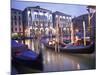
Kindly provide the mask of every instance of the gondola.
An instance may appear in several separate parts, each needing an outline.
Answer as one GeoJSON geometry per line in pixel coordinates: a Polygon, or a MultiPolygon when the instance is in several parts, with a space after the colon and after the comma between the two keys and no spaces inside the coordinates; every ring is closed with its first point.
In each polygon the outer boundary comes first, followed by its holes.
{"type": "Polygon", "coordinates": [[[41,52],[38,54],[30,49],[26,48],[23,44],[20,44],[16,42],[15,42],[13,39],[11,43],[12,49],[11,47],[12,54],[12,58],[11,56],[12,60],[12,63],[17,69],[18,67],[23,65],[24,66],[38,70],[40,70],[40,72],[43,68],[42,60],[43,62],[42,57],[42,53],[41,52]]]}
{"type": "MultiPolygon", "coordinates": [[[[59,47],[60,52],[73,53],[77,53],[84,54],[93,53],[95,50],[95,44],[96,43],[92,42],[89,44],[85,46],[83,45],[76,46],[72,44],[69,44],[67,41],[67,45],[60,44],[59,47]]],[[[53,45],[49,45],[49,43],[48,42],[44,42],[45,47],[51,49],[51,50],[55,50],[55,46],[53,45]]]]}

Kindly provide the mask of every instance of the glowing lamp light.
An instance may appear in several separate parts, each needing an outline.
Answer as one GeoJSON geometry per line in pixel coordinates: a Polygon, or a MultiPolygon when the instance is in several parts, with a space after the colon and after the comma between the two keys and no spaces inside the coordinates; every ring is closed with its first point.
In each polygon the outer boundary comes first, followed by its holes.
{"type": "Polygon", "coordinates": [[[35,31],[39,28],[34,28],[35,30],[35,31]]]}
{"type": "Polygon", "coordinates": [[[53,38],[54,41],[57,39],[53,38]]]}
{"type": "Polygon", "coordinates": [[[41,30],[43,30],[42,26],[40,29],[41,30]]]}
{"type": "Polygon", "coordinates": [[[79,29],[75,29],[76,32],[79,32],[79,29]]]}
{"type": "Polygon", "coordinates": [[[66,28],[63,28],[64,31],[66,31],[66,28]]]}
{"type": "Polygon", "coordinates": [[[54,39],[52,42],[53,46],[55,43],[54,39]]]}
{"type": "Polygon", "coordinates": [[[79,39],[79,37],[78,36],[75,37],[76,41],[76,43],[79,39]]]}
{"type": "Polygon", "coordinates": [[[18,40],[14,40],[17,42],[18,44],[18,40]]]}
{"type": "Polygon", "coordinates": [[[52,45],[52,43],[53,42],[49,41],[49,45],[52,45]]]}
{"type": "Polygon", "coordinates": [[[55,42],[58,42],[58,39],[56,37],[55,42]]]}
{"type": "Polygon", "coordinates": [[[53,34],[56,34],[56,30],[54,29],[52,30],[53,34]]]}
{"type": "Polygon", "coordinates": [[[48,15],[51,17],[52,17],[52,14],[48,15]]]}

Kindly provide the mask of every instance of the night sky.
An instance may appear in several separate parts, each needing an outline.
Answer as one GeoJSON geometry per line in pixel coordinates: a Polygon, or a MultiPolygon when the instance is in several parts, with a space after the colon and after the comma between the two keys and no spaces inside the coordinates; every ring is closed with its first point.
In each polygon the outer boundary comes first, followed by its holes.
{"type": "Polygon", "coordinates": [[[30,7],[41,6],[39,7],[43,8],[53,11],[53,12],[58,11],[59,11],[72,16],[72,17],[76,16],[76,17],[81,15],[84,14],[88,13],[86,9],[87,6],[85,5],[78,5],[64,4],[60,4],[48,3],[38,2],[26,1],[22,1],[12,0],[11,3],[11,8],[15,8],[17,9],[24,10],[26,7],[30,7]]]}

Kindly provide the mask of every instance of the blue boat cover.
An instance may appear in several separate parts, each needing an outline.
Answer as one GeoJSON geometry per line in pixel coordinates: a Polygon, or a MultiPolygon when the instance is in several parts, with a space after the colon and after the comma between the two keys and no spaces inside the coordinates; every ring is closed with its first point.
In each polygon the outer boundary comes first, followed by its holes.
{"type": "Polygon", "coordinates": [[[24,51],[23,51],[18,55],[15,57],[22,60],[35,60],[37,58],[38,54],[37,53],[32,51],[33,50],[26,50],[24,51]]]}
{"type": "Polygon", "coordinates": [[[20,47],[25,46],[23,44],[19,43],[18,44],[15,40],[11,40],[11,46],[12,48],[16,47],[20,47]]]}

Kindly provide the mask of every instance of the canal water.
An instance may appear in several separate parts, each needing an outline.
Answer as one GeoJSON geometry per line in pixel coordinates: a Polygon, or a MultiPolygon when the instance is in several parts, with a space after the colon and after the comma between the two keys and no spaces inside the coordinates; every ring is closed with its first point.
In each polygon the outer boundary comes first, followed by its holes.
{"type": "Polygon", "coordinates": [[[82,70],[95,69],[95,53],[91,54],[72,54],[66,53],[56,52],[46,48],[45,47],[42,42],[40,42],[37,40],[29,39],[31,40],[25,40],[26,45],[28,45],[28,49],[29,48],[38,53],[39,53],[40,49],[42,51],[43,59],[43,68],[44,66],[43,72],[47,72],[62,71],[69,71],[78,70],[82,70]]]}

